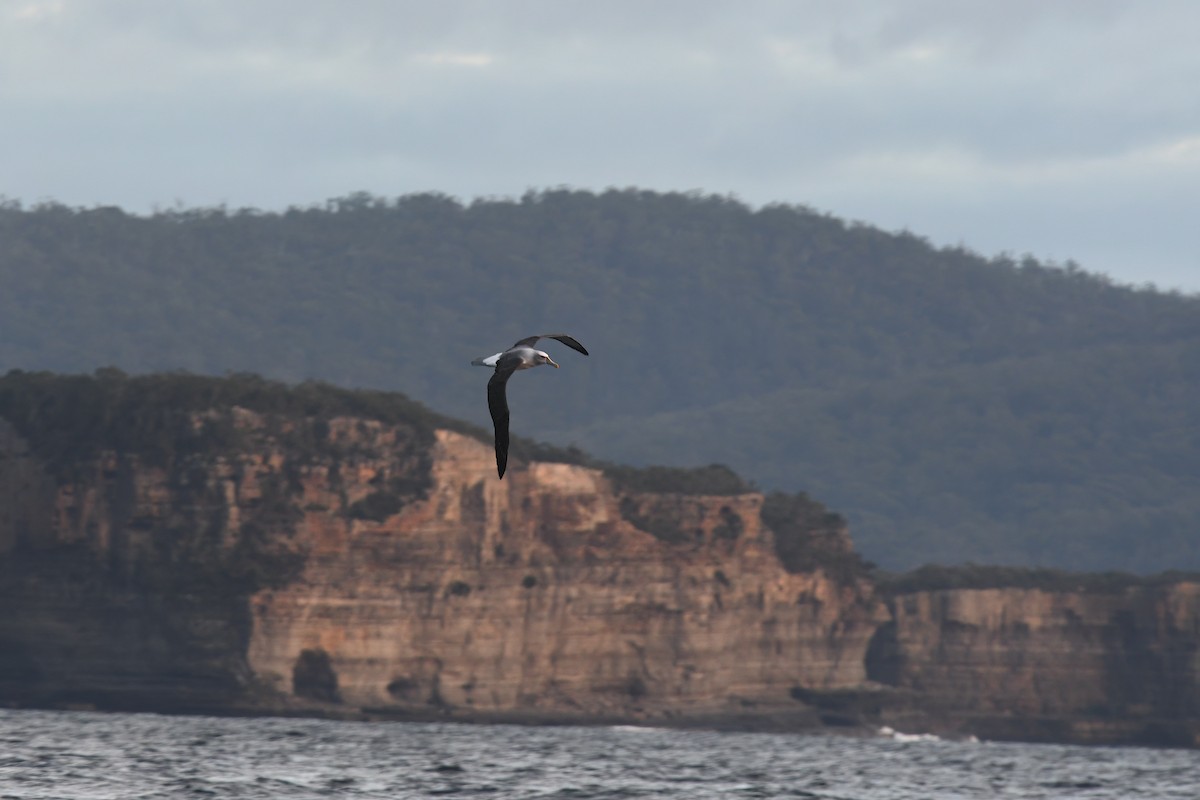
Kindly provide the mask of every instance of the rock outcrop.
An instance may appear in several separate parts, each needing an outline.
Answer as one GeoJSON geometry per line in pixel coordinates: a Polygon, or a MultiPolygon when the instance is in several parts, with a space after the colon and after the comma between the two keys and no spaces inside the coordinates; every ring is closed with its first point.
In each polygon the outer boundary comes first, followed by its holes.
{"type": "MultiPolygon", "coordinates": [[[[762,496],[709,497],[619,495],[598,470],[562,464],[533,464],[497,482],[491,448],[463,435],[439,430],[434,451],[433,483],[428,499],[379,522],[331,517],[323,510],[333,500],[319,471],[304,477],[304,501],[314,507],[303,523],[312,536],[312,550],[297,578],[284,587],[260,591],[251,598],[253,629],[247,656],[251,669],[283,692],[292,691],[297,659],[306,652],[326,655],[342,701],[358,706],[384,708],[441,707],[482,712],[532,712],[619,718],[718,713],[756,708],[795,710],[792,687],[831,688],[858,686],[866,680],[864,652],[885,611],[867,583],[840,585],[821,573],[789,574],[781,569],[759,515],[762,496]],[[654,506],[653,514],[676,521],[680,541],[665,541],[637,528],[621,515],[654,506]]],[[[357,492],[374,480],[372,468],[363,466],[357,492]]]]}
{"type": "Polygon", "coordinates": [[[708,495],[640,491],[615,484],[602,469],[517,459],[503,482],[495,480],[491,446],[465,433],[364,416],[275,413],[233,407],[186,413],[181,427],[152,449],[99,441],[72,459],[0,421],[0,636],[0,704],[254,713],[364,714],[416,718],[613,721],[753,726],[874,725],[1021,739],[1197,745],[1200,719],[1200,584],[1186,581],[1136,582],[1111,588],[880,588],[854,558],[848,537],[828,513],[812,531],[779,516],[792,506],[776,503],[765,516],[762,494],[708,495]]]}
{"type": "Polygon", "coordinates": [[[896,703],[888,717],[894,725],[922,729],[951,726],[983,736],[1058,741],[1135,741],[1193,746],[1200,741],[1200,583],[1183,581],[1061,589],[1022,588],[936,589],[899,593],[891,599],[892,620],[880,627],[867,658],[870,678],[901,690],[910,703],[896,703]]]}
{"type": "MultiPolygon", "coordinates": [[[[10,429],[5,499],[3,597],[20,614],[0,624],[0,697],[11,702],[165,708],[365,709],[392,714],[590,719],[714,719],[753,717],[816,721],[793,691],[853,688],[865,682],[865,651],[887,612],[868,581],[783,570],[760,514],[763,495],[707,496],[649,494],[616,490],[599,469],[533,462],[496,481],[491,447],[469,436],[439,429],[427,448],[408,427],[355,418],[281,420],[235,408],[229,413],[236,448],[201,449],[162,465],[107,450],[56,485],[10,429]]],[[[218,418],[197,414],[191,425],[199,432],[218,418]]]]}

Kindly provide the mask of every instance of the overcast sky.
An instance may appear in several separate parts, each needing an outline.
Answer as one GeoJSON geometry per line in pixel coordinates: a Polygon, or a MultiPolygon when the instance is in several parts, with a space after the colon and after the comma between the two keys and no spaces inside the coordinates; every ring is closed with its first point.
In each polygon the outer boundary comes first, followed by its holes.
{"type": "Polygon", "coordinates": [[[360,190],[389,197],[435,190],[467,200],[561,186],[601,190],[614,186],[729,194],[750,204],[795,203],[890,230],[907,229],[938,244],[961,244],[988,256],[1004,251],[1079,264],[1123,282],[1200,292],[1200,3],[1190,0],[792,0],[426,0],[0,0],[0,195],[29,204],[52,199],[72,206],[117,205],[140,214],[177,205],[276,208],[313,205],[360,190]]]}

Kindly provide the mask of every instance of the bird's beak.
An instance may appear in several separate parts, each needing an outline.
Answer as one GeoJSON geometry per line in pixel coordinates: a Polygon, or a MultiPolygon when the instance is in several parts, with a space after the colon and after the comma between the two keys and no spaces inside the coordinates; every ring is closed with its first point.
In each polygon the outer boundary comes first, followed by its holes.
{"type": "Polygon", "coordinates": [[[548,363],[554,367],[559,369],[559,365],[551,359],[548,359],[548,363]]]}

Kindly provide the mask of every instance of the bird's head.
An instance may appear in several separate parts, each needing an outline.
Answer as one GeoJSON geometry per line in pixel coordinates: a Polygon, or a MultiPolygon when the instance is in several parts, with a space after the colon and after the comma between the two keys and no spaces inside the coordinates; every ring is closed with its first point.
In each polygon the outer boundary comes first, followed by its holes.
{"type": "Polygon", "coordinates": [[[560,366],[555,362],[554,362],[548,354],[542,351],[536,351],[535,359],[535,363],[539,365],[543,364],[547,364],[557,368],[560,366]]]}

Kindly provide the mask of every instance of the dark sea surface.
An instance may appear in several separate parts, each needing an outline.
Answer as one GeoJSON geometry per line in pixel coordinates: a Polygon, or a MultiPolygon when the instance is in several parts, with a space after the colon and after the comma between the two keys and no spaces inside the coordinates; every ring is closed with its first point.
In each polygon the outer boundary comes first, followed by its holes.
{"type": "Polygon", "coordinates": [[[1200,751],[1062,746],[943,740],[884,732],[875,737],[685,731],[627,727],[536,727],[419,723],[368,723],[268,718],[227,718],[0,710],[0,798],[437,798],[819,798],[867,800],[993,798],[1200,799],[1200,751]]]}

